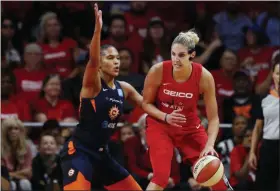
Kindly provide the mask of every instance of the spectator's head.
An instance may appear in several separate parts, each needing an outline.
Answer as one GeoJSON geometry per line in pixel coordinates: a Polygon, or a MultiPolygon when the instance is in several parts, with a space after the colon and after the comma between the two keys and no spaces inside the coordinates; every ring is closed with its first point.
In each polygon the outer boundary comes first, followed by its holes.
{"type": "Polygon", "coordinates": [[[171,55],[173,66],[175,70],[179,70],[182,69],[182,66],[189,64],[191,59],[194,58],[195,54],[195,45],[199,42],[199,38],[195,31],[193,29],[187,32],[180,32],[178,36],[173,40],[171,48],[171,55]]]}
{"type": "Polygon", "coordinates": [[[130,6],[131,4],[131,12],[135,13],[136,14],[141,14],[145,12],[147,7],[147,2],[141,1],[131,1],[130,6]]]}
{"type": "Polygon", "coordinates": [[[56,155],[58,149],[56,140],[54,136],[50,134],[43,134],[42,136],[41,134],[39,145],[39,149],[40,155],[47,156],[51,156],[56,155]]]}
{"type": "Polygon", "coordinates": [[[27,151],[27,144],[25,138],[25,131],[23,123],[16,117],[12,117],[10,118],[4,119],[2,122],[2,133],[1,138],[2,146],[1,144],[2,150],[2,156],[10,155],[11,153],[15,153],[17,157],[18,160],[20,161],[24,160],[24,156],[27,151]]]}
{"type": "Polygon", "coordinates": [[[43,81],[42,89],[40,93],[40,97],[44,97],[59,98],[61,91],[61,80],[59,76],[60,75],[55,74],[51,74],[47,76],[43,81]]]}
{"type": "Polygon", "coordinates": [[[62,137],[61,136],[61,128],[57,120],[55,119],[50,119],[48,120],[44,123],[44,124],[42,128],[42,133],[43,135],[46,134],[52,135],[55,139],[57,144],[60,144],[61,142],[62,137]]]}
{"type": "Polygon", "coordinates": [[[14,74],[8,69],[2,69],[1,72],[1,98],[2,100],[7,99],[14,93],[16,84],[16,79],[14,74]]]}
{"type": "Polygon", "coordinates": [[[1,35],[3,39],[3,37],[10,40],[14,37],[15,33],[15,24],[12,18],[10,17],[5,17],[5,16],[1,18],[2,22],[1,23],[1,35]]]}
{"type": "Polygon", "coordinates": [[[250,27],[245,27],[244,29],[245,35],[245,39],[247,46],[252,47],[261,46],[267,43],[268,41],[268,40],[263,32],[263,30],[258,25],[254,25],[250,27]]]}
{"type": "Polygon", "coordinates": [[[29,43],[31,44],[26,45],[24,51],[24,58],[25,66],[30,70],[35,70],[41,67],[41,65],[43,61],[43,53],[41,48],[38,44],[34,43],[29,43]]]}
{"type": "Polygon", "coordinates": [[[126,124],[120,128],[120,139],[123,143],[124,142],[131,137],[135,136],[135,133],[131,125],[130,124],[126,124]]]}
{"type": "Polygon", "coordinates": [[[131,50],[126,48],[121,48],[120,50],[119,48],[120,62],[120,73],[122,73],[122,71],[126,72],[130,70],[130,68],[133,63],[133,54],[131,50]]]}
{"type": "Polygon", "coordinates": [[[236,96],[237,95],[249,95],[252,91],[252,83],[250,77],[246,72],[247,71],[238,71],[234,74],[233,79],[233,88],[236,96]]]}
{"type": "Polygon", "coordinates": [[[242,116],[236,116],[233,120],[232,128],[233,134],[234,137],[238,137],[241,138],[244,134],[244,132],[248,125],[248,119],[246,117],[242,116]]]}
{"type": "Polygon", "coordinates": [[[220,65],[222,69],[226,72],[233,73],[238,67],[238,58],[237,56],[233,51],[229,50],[225,50],[222,55],[221,59],[220,60],[220,65]]]}
{"type": "Polygon", "coordinates": [[[228,3],[227,1],[227,5],[226,8],[228,13],[232,15],[235,15],[239,13],[240,5],[240,3],[236,1],[229,1],[228,3]]]}
{"type": "Polygon", "coordinates": [[[126,26],[127,24],[125,19],[123,15],[115,14],[117,15],[112,15],[110,19],[109,27],[109,31],[112,38],[116,40],[121,39],[123,39],[126,35],[126,26]]]}
{"type": "Polygon", "coordinates": [[[250,148],[251,144],[252,136],[252,129],[247,128],[247,130],[246,128],[244,134],[243,138],[243,142],[242,143],[244,147],[249,148],[250,148]]]}
{"type": "Polygon", "coordinates": [[[164,36],[165,31],[164,22],[158,17],[154,17],[149,21],[147,33],[147,38],[150,38],[155,42],[162,39],[164,36]]]}
{"type": "Polygon", "coordinates": [[[101,47],[101,60],[100,69],[103,75],[106,75],[110,77],[114,77],[118,76],[119,72],[120,64],[120,56],[118,51],[114,46],[110,45],[104,45],[102,46],[101,47]]]}
{"type": "Polygon", "coordinates": [[[280,68],[279,70],[280,61],[276,62],[273,66],[273,76],[274,84],[276,88],[277,90],[278,88],[278,93],[280,91],[279,88],[279,74],[280,70],[279,72],[280,68]]]}
{"type": "Polygon", "coordinates": [[[59,21],[56,13],[52,12],[48,12],[43,15],[42,14],[40,25],[40,31],[41,39],[43,42],[47,42],[49,38],[55,40],[59,39],[61,32],[61,25],[59,21]]]}

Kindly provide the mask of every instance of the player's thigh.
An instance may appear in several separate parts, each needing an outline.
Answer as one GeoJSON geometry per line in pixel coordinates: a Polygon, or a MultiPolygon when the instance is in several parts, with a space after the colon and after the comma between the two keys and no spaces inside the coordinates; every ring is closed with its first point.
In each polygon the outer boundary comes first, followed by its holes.
{"type": "Polygon", "coordinates": [[[174,148],[173,142],[168,133],[165,126],[158,124],[159,125],[153,124],[152,125],[148,125],[148,127],[146,131],[146,135],[149,152],[152,165],[154,166],[155,163],[159,163],[159,161],[166,161],[164,160],[165,158],[167,162],[170,162],[173,156],[174,148]]]}
{"type": "Polygon", "coordinates": [[[192,134],[187,134],[183,136],[182,137],[181,139],[174,141],[176,142],[175,144],[181,153],[183,158],[183,161],[189,161],[192,165],[199,157],[201,152],[204,148],[207,142],[208,138],[208,137],[205,131],[200,131],[200,132],[192,134]]]}
{"type": "Polygon", "coordinates": [[[63,189],[66,190],[90,190],[93,171],[92,165],[88,156],[82,152],[79,152],[77,149],[73,154],[65,156],[61,158],[61,167],[63,175],[63,189]]]}
{"type": "Polygon", "coordinates": [[[104,154],[103,158],[102,156],[102,161],[99,167],[97,172],[102,178],[102,182],[104,186],[107,190],[141,190],[140,186],[138,184],[128,172],[128,171],[114,160],[109,154],[105,153],[104,154]]]}

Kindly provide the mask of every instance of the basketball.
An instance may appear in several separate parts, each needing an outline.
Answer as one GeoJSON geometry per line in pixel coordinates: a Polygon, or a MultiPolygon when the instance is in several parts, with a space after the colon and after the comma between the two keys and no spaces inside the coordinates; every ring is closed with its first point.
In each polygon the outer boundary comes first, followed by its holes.
{"type": "Polygon", "coordinates": [[[192,173],[194,178],[200,185],[210,187],[216,184],[222,179],[224,172],[224,167],[221,161],[217,157],[208,155],[203,157],[202,157],[196,161],[193,167],[192,173]]]}

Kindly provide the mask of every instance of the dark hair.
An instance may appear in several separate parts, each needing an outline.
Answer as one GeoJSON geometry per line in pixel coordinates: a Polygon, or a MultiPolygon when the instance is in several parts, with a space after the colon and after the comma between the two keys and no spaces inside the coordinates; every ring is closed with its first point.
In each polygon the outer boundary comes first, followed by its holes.
{"type": "Polygon", "coordinates": [[[44,97],[45,95],[44,89],[46,85],[50,79],[55,77],[59,77],[60,80],[60,78],[59,74],[50,74],[48,75],[47,75],[43,81],[42,88],[39,95],[40,98],[44,97]]]}
{"type": "Polygon", "coordinates": [[[47,120],[43,125],[42,128],[42,132],[48,132],[55,129],[59,129],[61,128],[58,121],[55,119],[51,119],[47,120]]]}
{"type": "Polygon", "coordinates": [[[124,22],[125,26],[127,26],[127,22],[125,18],[122,14],[115,14],[111,15],[108,25],[110,28],[114,20],[122,20],[124,22]]]}
{"type": "Polygon", "coordinates": [[[119,49],[118,48],[119,53],[122,51],[126,51],[130,54],[132,61],[133,64],[134,62],[134,55],[132,51],[129,49],[124,47],[119,49]]]}
{"type": "Polygon", "coordinates": [[[56,138],[50,133],[48,131],[47,133],[43,133],[40,135],[39,142],[39,147],[41,143],[41,142],[43,138],[43,137],[48,136],[50,136],[54,138],[54,140],[56,143],[57,144],[56,138]]]}
{"type": "Polygon", "coordinates": [[[101,46],[100,50],[100,54],[103,55],[104,55],[104,51],[111,47],[116,48],[112,45],[108,44],[105,44],[101,46]]]}
{"type": "Polygon", "coordinates": [[[6,68],[2,68],[1,71],[1,79],[5,77],[9,77],[11,80],[11,84],[12,82],[13,87],[16,87],[16,78],[14,74],[10,69],[6,68]]]}

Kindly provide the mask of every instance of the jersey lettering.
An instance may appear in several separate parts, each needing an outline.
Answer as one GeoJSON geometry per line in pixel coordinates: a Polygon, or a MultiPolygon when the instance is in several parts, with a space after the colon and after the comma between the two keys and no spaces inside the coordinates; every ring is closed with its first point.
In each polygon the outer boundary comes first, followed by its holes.
{"type": "Polygon", "coordinates": [[[167,95],[174,97],[178,97],[190,99],[193,97],[193,94],[191,93],[180,92],[172,91],[165,89],[162,91],[167,95]]]}

